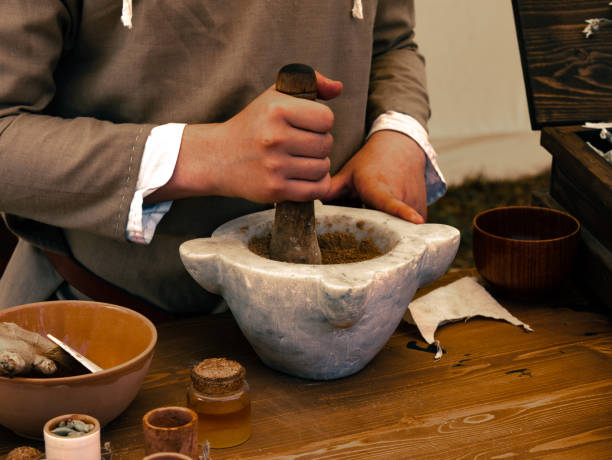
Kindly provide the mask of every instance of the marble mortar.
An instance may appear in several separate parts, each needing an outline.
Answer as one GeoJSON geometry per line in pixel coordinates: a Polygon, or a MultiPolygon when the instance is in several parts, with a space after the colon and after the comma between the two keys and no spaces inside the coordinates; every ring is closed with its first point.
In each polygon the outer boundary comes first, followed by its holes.
{"type": "Polygon", "coordinates": [[[335,379],[358,372],[381,350],[399,324],[417,288],[433,281],[444,274],[454,259],[459,245],[459,231],[451,226],[436,224],[412,224],[379,211],[323,205],[317,201],[315,211],[317,232],[321,234],[333,231],[351,232],[359,240],[369,237],[385,255],[362,262],[326,265],[303,265],[274,261],[257,255],[248,249],[248,242],[255,236],[270,234],[274,218],[274,210],[253,213],[230,221],[216,229],[211,237],[191,240],[180,245],[180,254],[187,271],[203,288],[224,298],[241,330],[262,361],[270,367],[295,376],[319,380],[335,379]]]}

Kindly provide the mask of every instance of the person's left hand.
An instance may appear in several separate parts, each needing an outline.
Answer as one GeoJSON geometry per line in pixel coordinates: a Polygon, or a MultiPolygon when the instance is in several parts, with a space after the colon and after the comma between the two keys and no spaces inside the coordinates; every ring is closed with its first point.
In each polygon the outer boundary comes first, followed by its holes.
{"type": "Polygon", "coordinates": [[[424,223],[427,215],[427,202],[425,176],[426,161],[424,152],[416,142],[408,136],[398,132],[383,129],[373,134],[366,143],[344,166],[331,180],[330,190],[322,201],[329,201],[344,198],[359,198],[365,205],[415,223],[424,223]]]}

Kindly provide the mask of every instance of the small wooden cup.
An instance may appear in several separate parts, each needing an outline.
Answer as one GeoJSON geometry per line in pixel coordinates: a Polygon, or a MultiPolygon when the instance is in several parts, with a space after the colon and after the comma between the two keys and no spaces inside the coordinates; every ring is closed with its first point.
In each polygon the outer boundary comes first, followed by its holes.
{"type": "Polygon", "coordinates": [[[142,459],[144,460],[190,460],[193,458],[182,453],[173,452],[160,452],[154,454],[148,455],[142,459]]]}
{"type": "Polygon", "coordinates": [[[580,222],[571,215],[554,209],[528,206],[512,206],[491,209],[480,213],[473,219],[473,254],[476,267],[483,279],[500,292],[511,297],[524,298],[536,297],[550,292],[566,280],[572,270],[579,243],[580,222]]]}
{"type": "Polygon", "coordinates": [[[197,448],[197,428],[198,418],[197,413],[190,409],[185,407],[172,406],[170,407],[162,407],[154,409],[146,413],[143,418],[143,427],[145,454],[148,455],[161,452],[175,452],[184,454],[194,459],[198,459],[197,448]]]}

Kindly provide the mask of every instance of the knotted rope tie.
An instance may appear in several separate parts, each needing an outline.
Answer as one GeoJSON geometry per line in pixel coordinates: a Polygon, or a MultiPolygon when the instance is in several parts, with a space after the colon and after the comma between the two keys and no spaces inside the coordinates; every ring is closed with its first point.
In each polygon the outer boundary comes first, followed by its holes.
{"type": "Polygon", "coordinates": [[[123,0],[122,13],[121,20],[124,26],[128,28],[128,29],[132,29],[132,0],[123,0]]]}
{"type": "Polygon", "coordinates": [[[363,10],[362,0],[354,0],[353,5],[352,12],[352,16],[356,19],[364,19],[363,10]]]}

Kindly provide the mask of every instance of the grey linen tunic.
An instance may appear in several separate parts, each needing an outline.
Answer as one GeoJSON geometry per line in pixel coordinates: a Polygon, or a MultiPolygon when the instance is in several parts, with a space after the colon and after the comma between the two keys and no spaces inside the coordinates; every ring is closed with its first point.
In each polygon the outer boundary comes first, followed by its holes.
{"type": "Polygon", "coordinates": [[[125,228],[147,135],[154,126],[168,122],[201,123],[227,121],[274,82],[277,71],[286,63],[302,62],[345,84],[342,96],[328,103],[335,115],[331,173],[335,173],[362,144],[367,128],[379,114],[390,109],[413,116],[425,126],[429,113],[423,61],[413,40],[414,12],[412,0],[363,0],[364,20],[353,18],[348,0],[261,0],[253,1],[155,0],[134,2],[132,30],[121,25],[121,0],[3,0],[0,4],[0,208],[11,228],[30,244],[71,254],[95,274],[169,311],[209,311],[218,299],[202,290],[183,269],[177,246],[189,239],[208,236],[216,227],[234,217],[262,209],[264,205],[218,196],[177,200],[162,220],[150,245],[139,245],[125,240],[125,228]]]}

